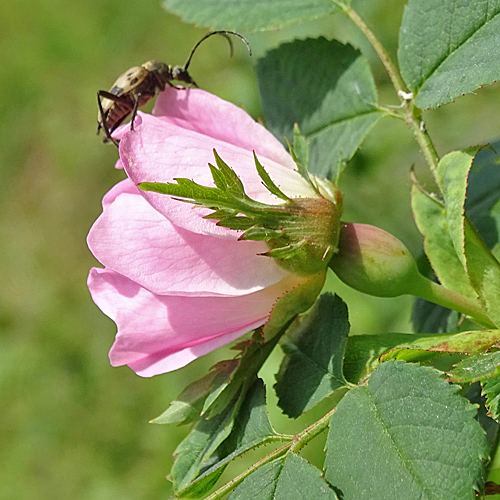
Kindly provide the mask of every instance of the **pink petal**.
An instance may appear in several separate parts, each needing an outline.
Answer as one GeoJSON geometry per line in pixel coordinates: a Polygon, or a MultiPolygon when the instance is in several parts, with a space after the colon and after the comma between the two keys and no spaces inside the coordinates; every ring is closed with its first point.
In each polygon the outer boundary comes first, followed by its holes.
{"type": "MultiPolygon", "coordinates": [[[[176,226],[151,207],[131,181],[127,180],[115,186],[104,198],[104,211],[92,227],[88,237],[88,245],[94,255],[104,266],[127,277],[153,293],[176,295],[242,295],[258,291],[283,279],[288,274],[270,258],[259,255],[267,250],[266,243],[223,239],[191,232],[176,226]]],[[[185,210],[190,209],[184,204],[185,210]]]]}
{"type": "Polygon", "coordinates": [[[115,321],[118,327],[118,332],[109,357],[113,366],[128,365],[139,375],[146,377],[178,369],[195,359],[231,341],[265,323],[276,300],[304,280],[290,276],[273,286],[261,291],[240,297],[223,298],[219,297],[198,297],[164,296],[155,295],[127,278],[112,271],[93,268],[89,275],[88,285],[94,301],[103,312],[115,321]]]}
{"type": "MultiPolygon", "coordinates": [[[[128,176],[137,184],[148,181],[153,182],[172,182],[174,178],[183,177],[193,179],[198,183],[207,186],[214,186],[208,164],[214,164],[213,149],[214,147],[223,160],[238,174],[249,196],[261,202],[274,204],[283,202],[267,191],[256,171],[252,151],[244,149],[227,142],[169,123],[148,115],[142,115],[142,123],[132,132],[125,135],[120,144],[120,155],[128,176]]],[[[144,195],[154,208],[177,225],[195,232],[227,238],[235,238],[234,234],[202,218],[208,211],[200,209],[189,211],[183,203],[157,193],[145,192],[144,195]]],[[[255,142],[255,147],[259,160],[274,181],[290,197],[308,196],[313,197],[318,196],[302,177],[295,171],[259,154],[259,143],[255,142]]]]}
{"type": "Polygon", "coordinates": [[[253,149],[259,155],[293,170],[297,167],[291,157],[279,141],[266,129],[243,110],[237,106],[214,95],[200,89],[177,90],[173,88],[168,88],[158,96],[152,115],[161,117],[168,122],[181,128],[194,131],[206,136],[251,152],[253,149]]]}
{"type": "Polygon", "coordinates": [[[127,178],[119,182],[108,191],[104,196],[102,202],[103,209],[105,209],[114,202],[114,201],[119,195],[124,193],[135,194],[140,194],[140,191],[134,183],[129,179],[127,178]]]}

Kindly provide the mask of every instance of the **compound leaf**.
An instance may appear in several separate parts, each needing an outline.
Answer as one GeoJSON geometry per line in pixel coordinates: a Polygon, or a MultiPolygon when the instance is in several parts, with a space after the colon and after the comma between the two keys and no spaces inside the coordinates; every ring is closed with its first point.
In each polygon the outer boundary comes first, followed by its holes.
{"type": "Polygon", "coordinates": [[[330,422],[325,463],[326,479],[347,498],[362,500],[421,500],[425,498],[438,498],[442,500],[473,500],[483,486],[484,478],[483,460],[488,456],[488,446],[482,429],[475,419],[476,408],[456,393],[459,387],[448,384],[435,369],[397,361],[389,361],[378,366],[371,376],[367,386],[361,386],[347,393],[340,403],[330,422]]]}
{"type": "Polygon", "coordinates": [[[317,39],[295,40],[269,52],[257,63],[257,77],[267,126],[279,140],[293,137],[294,124],[298,124],[301,132],[309,142],[309,172],[328,178],[333,178],[354,154],[368,132],[383,115],[376,107],[377,97],[375,85],[367,60],[352,46],[343,44],[335,40],[329,41],[322,37],[317,39]]]}

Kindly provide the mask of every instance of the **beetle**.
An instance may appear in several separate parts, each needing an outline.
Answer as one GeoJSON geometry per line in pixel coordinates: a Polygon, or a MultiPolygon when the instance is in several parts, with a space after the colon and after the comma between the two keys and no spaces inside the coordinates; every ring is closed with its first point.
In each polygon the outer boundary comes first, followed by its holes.
{"type": "Polygon", "coordinates": [[[112,142],[117,146],[119,141],[111,136],[112,132],[131,114],[131,130],[133,130],[134,122],[138,109],[151,99],[155,97],[158,92],[164,91],[167,85],[180,90],[185,88],[176,86],[171,82],[176,81],[197,87],[196,83],[188,73],[188,68],[193,55],[201,43],[208,38],[216,34],[220,34],[228,39],[232,53],[232,44],[230,38],[226,35],[232,35],[240,38],[246,45],[250,54],[252,53],[249,43],[241,34],[231,31],[224,30],[210,32],[199,40],[192,50],[184,66],[177,66],[173,67],[162,62],[151,60],[139,66],[132,67],[118,78],[109,91],[97,91],[98,109],[98,122],[97,135],[102,128],[104,132],[103,142],[112,142]]]}

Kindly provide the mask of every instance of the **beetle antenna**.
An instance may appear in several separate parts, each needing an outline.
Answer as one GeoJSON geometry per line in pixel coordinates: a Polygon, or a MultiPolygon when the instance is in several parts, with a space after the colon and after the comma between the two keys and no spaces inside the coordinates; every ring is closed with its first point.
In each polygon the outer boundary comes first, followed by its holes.
{"type": "Polygon", "coordinates": [[[233,45],[231,40],[228,35],[232,35],[237,37],[241,39],[246,45],[250,55],[252,55],[251,47],[247,39],[242,35],[236,32],[232,31],[224,30],[214,31],[209,33],[200,39],[194,47],[191,52],[183,69],[183,70],[187,72],[189,65],[191,61],[192,57],[199,46],[202,42],[213,35],[219,34],[223,36],[227,39],[230,46],[230,55],[233,56],[233,45]]]}

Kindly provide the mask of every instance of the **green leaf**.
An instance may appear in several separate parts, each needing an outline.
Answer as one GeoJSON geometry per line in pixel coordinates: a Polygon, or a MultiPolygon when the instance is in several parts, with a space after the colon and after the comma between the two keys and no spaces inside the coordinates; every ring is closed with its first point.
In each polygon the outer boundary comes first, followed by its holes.
{"type": "MultiPolygon", "coordinates": [[[[470,403],[479,407],[478,410],[477,420],[484,430],[490,451],[490,456],[493,454],[497,444],[498,434],[500,427],[499,423],[492,418],[488,413],[488,409],[486,405],[486,399],[482,393],[481,383],[477,382],[470,385],[464,396],[470,403]]],[[[487,467],[489,475],[493,464],[490,462],[487,467]]]]}
{"type": "Polygon", "coordinates": [[[458,331],[458,324],[462,314],[457,312],[419,298],[416,301],[412,313],[412,319],[413,331],[416,333],[426,333],[430,332],[441,333],[454,333],[458,331]]]}
{"type": "Polygon", "coordinates": [[[478,380],[500,374],[500,352],[497,351],[492,353],[471,355],[460,362],[450,372],[450,382],[469,383],[478,381],[478,380]]]}
{"type": "Polygon", "coordinates": [[[285,457],[277,459],[262,466],[244,480],[228,499],[232,500],[293,500],[305,499],[338,500],[337,495],[322,478],[321,471],[296,454],[290,453],[285,457]]]}
{"type": "Polygon", "coordinates": [[[440,282],[446,287],[462,295],[472,298],[477,297],[461,261],[458,256],[449,233],[447,210],[444,203],[422,189],[417,182],[414,176],[411,177],[413,183],[411,192],[412,200],[412,207],[416,224],[424,239],[424,250],[429,261],[440,282]]]}
{"type": "Polygon", "coordinates": [[[484,432],[475,419],[476,409],[466,400],[457,394],[458,388],[445,381],[437,370],[399,361],[390,361],[380,365],[371,376],[367,386],[361,386],[347,393],[340,403],[330,422],[325,463],[326,472],[325,476],[329,483],[342,492],[345,499],[368,500],[420,500],[424,498],[438,498],[442,500],[474,500],[476,490],[481,490],[484,480],[483,460],[487,459],[488,449],[484,432]]]}
{"type": "Polygon", "coordinates": [[[280,28],[287,25],[308,21],[338,11],[339,7],[330,0],[255,0],[251,2],[243,0],[163,0],[163,7],[168,11],[178,15],[184,22],[195,24],[199,26],[207,26],[214,30],[256,31],[280,28]]]}
{"type": "Polygon", "coordinates": [[[248,391],[245,399],[239,411],[238,418],[231,434],[223,445],[225,452],[231,451],[232,455],[240,454],[245,450],[249,449],[277,435],[272,427],[267,414],[266,405],[266,392],[264,384],[261,379],[256,379],[248,391]]]}
{"type": "Polygon", "coordinates": [[[235,396],[230,404],[226,406],[224,411],[210,419],[202,418],[198,424],[182,442],[177,447],[174,453],[176,459],[170,473],[170,478],[173,484],[174,492],[178,492],[184,490],[199,473],[203,464],[229,435],[232,429],[237,411],[241,404],[242,400],[242,392],[235,396]]]}
{"type": "Polygon", "coordinates": [[[500,151],[500,141],[493,144],[491,148],[486,148],[480,151],[475,158],[469,177],[469,185],[467,190],[466,207],[466,211],[471,221],[488,247],[498,260],[500,256],[500,174],[499,157],[496,151],[500,151]]]}
{"type": "Polygon", "coordinates": [[[204,415],[212,417],[224,411],[227,407],[231,405],[234,398],[241,390],[244,394],[249,386],[253,382],[256,375],[276,345],[282,334],[286,331],[288,324],[284,324],[273,339],[263,344],[262,330],[257,330],[250,341],[245,346],[239,364],[238,369],[233,372],[225,384],[220,386],[220,390],[214,391],[206,400],[203,409],[204,415]]]}
{"type": "Polygon", "coordinates": [[[438,174],[442,181],[447,220],[448,222],[448,233],[452,241],[456,254],[464,267],[466,266],[465,249],[465,203],[468,180],[468,174],[475,156],[481,147],[477,146],[460,151],[455,151],[446,155],[439,161],[438,168],[438,174]]]}
{"type": "Polygon", "coordinates": [[[349,331],[347,308],[344,302],[337,296],[325,292],[320,298],[298,329],[294,333],[294,338],[286,342],[282,347],[286,355],[276,377],[277,381],[275,388],[279,400],[278,404],[285,414],[294,418],[311,408],[319,402],[347,384],[343,374],[343,357],[349,331]]]}
{"type": "Polygon", "coordinates": [[[500,325],[500,264],[487,247],[469,221],[466,218],[465,229],[465,250],[467,269],[473,286],[478,294],[485,309],[486,313],[495,325],[500,325]]]}
{"type": "Polygon", "coordinates": [[[403,359],[410,361],[420,359],[417,352],[412,354],[407,351],[426,351],[445,354],[456,353],[479,353],[484,351],[500,341],[500,330],[472,330],[453,334],[423,335],[411,335],[415,338],[404,344],[398,346],[381,356],[380,360],[383,361],[390,359],[403,359]]]}
{"type": "Polygon", "coordinates": [[[482,352],[500,341],[500,330],[479,331],[474,330],[452,334],[448,333],[432,335],[428,334],[413,334],[391,333],[372,335],[360,335],[348,337],[344,363],[344,375],[351,383],[357,383],[365,376],[376,368],[379,363],[379,359],[385,360],[390,359],[420,360],[444,354],[455,353],[465,353],[482,352]]]}
{"type": "Polygon", "coordinates": [[[152,420],[151,423],[160,424],[185,424],[193,422],[199,419],[205,401],[210,394],[218,391],[220,387],[226,385],[233,371],[238,367],[239,360],[226,360],[220,362],[215,365],[211,372],[202,378],[188,385],[181,393],[176,400],[174,400],[166,411],[158,417],[152,420]]]}
{"type": "Polygon", "coordinates": [[[464,210],[468,175],[474,157],[481,147],[476,147],[448,154],[438,163],[438,173],[442,181],[444,192],[448,224],[448,231],[458,256],[464,264],[473,287],[477,293],[484,307],[487,314],[496,325],[500,325],[500,263],[493,255],[479,235],[465,214],[464,210]]]}
{"type": "Polygon", "coordinates": [[[495,376],[486,379],[481,382],[483,389],[482,394],[486,396],[486,405],[489,411],[489,415],[496,420],[500,420],[500,376],[495,376]]]}
{"type": "Polygon", "coordinates": [[[467,1],[461,0],[409,0],[403,16],[399,39],[399,63],[404,81],[415,94],[415,104],[422,109],[433,108],[446,103],[463,94],[472,92],[482,85],[492,83],[500,78],[500,59],[494,56],[500,43],[500,0],[492,0],[467,1]]]}
{"type": "Polygon", "coordinates": [[[425,239],[424,244],[426,253],[439,279],[447,287],[463,295],[473,298],[479,294],[491,319],[496,322],[500,321],[498,310],[498,293],[500,289],[499,265],[497,259],[486,247],[492,247],[499,256],[500,202],[499,204],[500,170],[495,162],[497,157],[490,149],[480,151],[470,172],[472,159],[479,148],[450,153],[441,160],[438,167],[444,191],[446,205],[424,192],[415,181],[412,193],[412,204],[416,222],[425,239]],[[486,239],[487,244],[479,237],[464,212],[464,204],[478,228],[481,236],[486,239]],[[467,178],[471,181],[467,187],[467,178]]]}
{"type": "Polygon", "coordinates": [[[275,440],[276,434],[269,421],[266,409],[265,387],[261,379],[257,379],[248,391],[240,408],[230,435],[215,452],[216,462],[208,467],[202,467],[202,472],[187,488],[178,492],[178,496],[193,498],[202,496],[208,492],[229,462],[249,450],[275,440]]]}
{"type": "Polygon", "coordinates": [[[267,53],[265,57],[259,60],[256,68],[261,98],[268,127],[279,140],[293,136],[295,122],[299,125],[301,132],[309,142],[309,172],[328,178],[335,177],[341,166],[352,157],[368,132],[383,115],[376,107],[377,97],[375,86],[367,60],[350,45],[344,45],[335,40],[329,41],[324,38],[297,40],[285,44],[267,53]]]}

